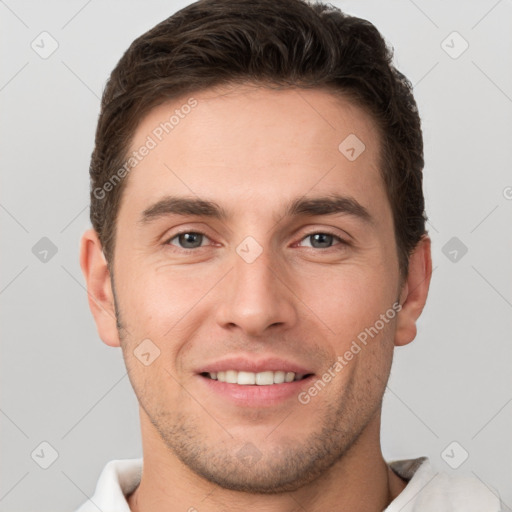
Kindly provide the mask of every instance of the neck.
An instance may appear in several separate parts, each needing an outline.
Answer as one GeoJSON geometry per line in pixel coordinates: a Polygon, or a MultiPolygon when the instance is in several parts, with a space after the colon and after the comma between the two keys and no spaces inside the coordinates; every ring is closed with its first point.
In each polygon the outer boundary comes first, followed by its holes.
{"type": "Polygon", "coordinates": [[[314,512],[333,510],[359,512],[382,512],[405,487],[406,483],[389,468],[383,459],[380,446],[380,414],[371,421],[356,441],[340,460],[319,478],[295,491],[278,494],[250,494],[222,488],[201,478],[184,465],[169,450],[141,409],[141,423],[144,457],[142,478],[139,486],[127,499],[132,512],[183,511],[198,512],[263,510],[267,512],[290,512],[298,508],[314,512]]]}

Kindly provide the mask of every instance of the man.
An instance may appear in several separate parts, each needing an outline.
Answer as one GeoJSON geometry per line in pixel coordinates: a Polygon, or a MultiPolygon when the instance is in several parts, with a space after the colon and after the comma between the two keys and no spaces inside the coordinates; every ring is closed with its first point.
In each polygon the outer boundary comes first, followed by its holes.
{"type": "Polygon", "coordinates": [[[203,0],[183,9],[136,40],[118,63],[104,92],[91,167],[91,229],[82,236],[81,262],[99,335],[108,346],[120,346],[139,405],[144,456],[143,460],[111,461],[105,468],[93,497],[79,509],[123,512],[267,510],[434,511],[497,511],[500,501],[479,481],[436,474],[426,458],[385,463],[380,446],[381,406],[395,348],[411,342],[428,293],[431,271],[430,241],[426,232],[422,186],[423,150],[420,121],[409,83],[391,64],[391,53],[373,25],[329,6],[294,0],[203,0]]]}

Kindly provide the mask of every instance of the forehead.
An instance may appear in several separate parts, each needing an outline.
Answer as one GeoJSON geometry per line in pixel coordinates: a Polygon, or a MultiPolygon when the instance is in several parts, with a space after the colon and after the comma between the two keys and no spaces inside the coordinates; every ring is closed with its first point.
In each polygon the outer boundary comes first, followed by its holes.
{"type": "Polygon", "coordinates": [[[375,124],[368,114],[348,100],[325,90],[277,89],[241,85],[205,90],[156,107],[141,121],[134,135],[129,154],[139,154],[129,174],[122,204],[129,198],[131,204],[141,209],[164,193],[193,195],[214,199],[221,195],[227,209],[244,198],[246,208],[260,204],[273,207],[290,198],[312,194],[349,193],[366,206],[386,196],[379,168],[380,139],[375,124]]]}

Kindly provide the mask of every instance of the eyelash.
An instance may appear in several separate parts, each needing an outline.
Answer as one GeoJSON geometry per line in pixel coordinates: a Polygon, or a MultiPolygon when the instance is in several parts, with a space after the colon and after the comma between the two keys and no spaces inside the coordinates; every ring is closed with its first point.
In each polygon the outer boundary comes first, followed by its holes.
{"type": "MultiPolygon", "coordinates": [[[[325,231],[314,231],[303,236],[300,241],[301,242],[311,236],[318,234],[322,234],[331,236],[338,241],[338,244],[335,244],[328,248],[320,249],[312,247],[307,247],[310,249],[316,249],[321,251],[326,252],[332,249],[337,245],[349,246],[350,243],[334,233],[327,230],[325,231]]],[[[200,231],[184,230],[174,234],[171,238],[167,239],[165,243],[166,246],[171,246],[175,250],[184,252],[188,252],[206,247],[202,246],[195,248],[184,248],[173,245],[171,241],[177,238],[181,235],[186,234],[196,234],[201,235],[209,239],[208,235],[200,231]]]]}

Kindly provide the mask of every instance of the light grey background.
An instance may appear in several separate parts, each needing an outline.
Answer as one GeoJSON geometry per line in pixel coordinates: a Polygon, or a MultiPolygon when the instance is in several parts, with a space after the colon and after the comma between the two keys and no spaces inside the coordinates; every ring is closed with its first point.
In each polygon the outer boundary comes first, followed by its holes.
{"type": "MultiPolygon", "coordinates": [[[[99,339],[88,306],[78,259],[79,238],[88,225],[88,169],[101,93],[109,73],[133,39],[189,2],[185,1],[26,1],[0,0],[1,67],[0,84],[1,119],[0,150],[2,178],[0,216],[3,235],[0,287],[2,339],[1,380],[1,512],[56,512],[73,510],[93,493],[99,473],[108,460],[141,456],[137,401],[130,386],[119,349],[108,348],[99,339]],[[31,250],[42,237],[48,237],[59,251],[42,262],[31,250]],[[52,47],[44,31],[58,42],[58,49],[45,60],[31,47],[32,41],[40,53],[52,47]],[[37,465],[51,460],[51,449],[40,442],[47,441],[59,455],[47,470],[37,465]]],[[[453,1],[399,0],[333,1],[348,13],[372,20],[395,49],[396,64],[412,81],[423,122],[425,142],[425,190],[435,266],[429,301],[419,324],[419,335],[413,344],[398,349],[384,405],[382,443],[387,460],[428,455],[437,470],[474,475],[499,492],[506,505],[512,507],[512,345],[511,341],[512,209],[512,4],[510,0],[453,1]],[[454,440],[459,444],[450,453],[452,465],[466,450],[470,457],[456,470],[450,468],[441,454],[454,440]],[[464,39],[470,46],[459,57],[453,58],[464,46],[464,39]],[[457,246],[442,247],[455,236],[457,246]],[[460,242],[468,248],[462,257],[460,242]]],[[[39,258],[45,257],[44,247],[35,246],[39,258]]]]}

